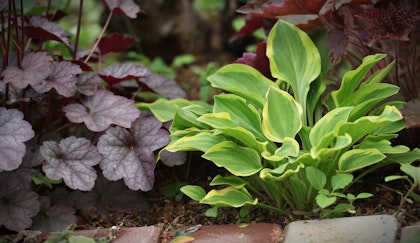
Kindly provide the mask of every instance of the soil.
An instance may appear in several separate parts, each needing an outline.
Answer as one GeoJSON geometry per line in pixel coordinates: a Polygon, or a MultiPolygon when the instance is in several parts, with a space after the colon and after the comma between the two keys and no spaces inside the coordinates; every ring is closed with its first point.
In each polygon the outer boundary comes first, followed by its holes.
{"type": "MultiPolygon", "coordinates": [[[[166,242],[174,236],[176,230],[183,226],[206,225],[214,225],[240,223],[261,222],[278,224],[283,227],[293,221],[307,219],[319,219],[319,213],[291,212],[289,217],[279,216],[267,210],[256,208],[251,208],[247,217],[241,217],[238,209],[230,208],[220,208],[218,218],[206,217],[204,213],[210,207],[198,203],[184,196],[179,200],[163,195],[161,190],[167,185],[183,182],[199,185],[209,190],[208,183],[214,175],[225,172],[206,161],[195,159],[189,166],[186,164],[181,166],[169,167],[160,162],[156,169],[156,182],[153,190],[144,194],[148,202],[148,207],[124,211],[118,210],[106,215],[93,215],[88,220],[81,218],[79,229],[109,228],[115,225],[120,225],[124,227],[159,226],[163,229],[162,242],[166,242]]],[[[407,191],[406,186],[402,181],[395,181],[391,183],[385,183],[383,179],[389,173],[394,173],[398,167],[390,166],[375,173],[353,187],[355,193],[363,191],[373,193],[375,197],[354,202],[358,212],[352,216],[362,216],[380,214],[396,214],[401,202],[401,192],[407,191]]],[[[420,202],[404,203],[397,216],[402,226],[410,225],[420,222],[420,202]]]]}

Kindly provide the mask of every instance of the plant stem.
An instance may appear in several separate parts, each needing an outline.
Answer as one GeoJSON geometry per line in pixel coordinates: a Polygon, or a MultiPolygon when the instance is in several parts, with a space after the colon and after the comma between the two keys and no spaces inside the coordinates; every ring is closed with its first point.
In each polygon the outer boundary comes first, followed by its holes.
{"type": "Polygon", "coordinates": [[[83,0],[80,0],[79,9],[78,17],[77,28],[76,34],[74,47],[73,54],[73,59],[76,59],[78,48],[79,39],[81,27],[81,22],[83,10],[83,0]]]}
{"type": "Polygon", "coordinates": [[[94,46],[91,50],[89,54],[84,61],[84,63],[87,63],[95,51],[97,47],[109,24],[113,13],[111,10],[110,12],[105,23],[97,40],[94,45],[94,46]]]}
{"type": "Polygon", "coordinates": [[[271,211],[273,211],[279,213],[281,215],[286,216],[290,215],[287,212],[287,211],[281,209],[273,206],[261,203],[257,203],[257,205],[256,206],[267,209],[271,211]]]}

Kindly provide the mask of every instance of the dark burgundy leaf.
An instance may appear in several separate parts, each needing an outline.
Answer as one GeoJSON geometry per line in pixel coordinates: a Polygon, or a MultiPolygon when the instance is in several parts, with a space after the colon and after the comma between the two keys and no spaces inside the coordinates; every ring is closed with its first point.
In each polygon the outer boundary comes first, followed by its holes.
{"type": "Polygon", "coordinates": [[[141,191],[133,191],[128,188],[127,187],[122,180],[114,181],[109,181],[102,175],[98,173],[98,178],[92,191],[88,192],[81,192],[79,191],[71,192],[71,201],[76,202],[76,208],[81,209],[82,213],[89,218],[92,209],[106,215],[116,209],[128,211],[134,209],[147,208],[147,200],[141,191]]]}
{"type": "Polygon", "coordinates": [[[254,16],[250,15],[246,20],[245,25],[237,32],[231,37],[229,41],[235,41],[236,39],[248,36],[250,36],[257,30],[261,28],[265,27],[265,20],[263,17],[259,16],[254,16]]]}
{"type": "Polygon", "coordinates": [[[276,80],[271,76],[271,74],[269,66],[269,60],[266,55],[266,44],[267,46],[266,40],[262,42],[258,43],[256,47],[256,53],[244,53],[242,57],[234,61],[234,63],[241,63],[246,64],[253,67],[262,73],[263,75],[272,80],[276,80]]]}
{"type": "Polygon", "coordinates": [[[19,190],[15,190],[9,189],[5,195],[0,195],[0,226],[3,225],[8,229],[17,232],[29,228],[32,224],[31,217],[35,216],[39,212],[40,206],[38,199],[38,194],[32,191],[25,189],[19,190]]]}
{"type": "Polygon", "coordinates": [[[103,69],[98,72],[98,75],[107,82],[111,86],[118,83],[136,78],[143,78],[147,77],[151,75],[151,73],[146,67],[139,65],[131,63],[126,63],[122,64],[115,64],[103,69]]]}
{"type": "Polygon", "coordinates": [[[87,72],[93,71],[92,67],[91,67],[86,63],[82,60],[71,60],[71,62],[77,65],[84,71],[89,71],[87,72]]]}
{"type": "Polygon", "coordinates": [[[31,86],[39,93],[44,93],[48,91],[53,88],[60,94],[65,97],[73,97],[77,89],[76,85],[77,81],[76,75],[80,74],[82,71],[79,66],[68,61],[61,61],[59,62],[53,62],[51,65],[51,73],[49,77],[45,80],[38,84],[31,86]]]}
{"type": "Polygon", "coordinates": [[[8,109],[0,107],[0,155],[0,172],[4,170],[8,171],[17,169],[22,162],[22,159],[26,151],[24,142],[28,141],[34,136],[34,132],[31,126],[27,121],[23,120],[23,113],[17,110],[13,109],[8,109]]]}
{"type": "Polygon", "coordinates": [[[28,85],[35,85],[40,83],[49,76],[51,72],[50,63],[52,59],[46,52],[29,52],[24,55],[22,62],[22,69],[16,66],[8,66],[2,73],[4,83],[10,83],[17,88],[22,89],[26,88],[28,85]]]}
{"type": "Polygon", "coordinates": [[[50,205],[50,198],[45,196],[40,198],[41,206],[41,210],[33,219],[33,224],[30,230],[35,230],[45,232],[53,232],[62,231],[72,224],[76,223],[77,219],[75,215],[75,209],[71,207],[64,205],[50,205]]]}
{"type": "Polygon", "coordinates": [[[153,117],[144,118],[140,117],[133,123],[133,127],[129,131],[120,127],[114,127],[110,128],[100,137],[97,146],[99,151],[105,158],[101,161],[100,166],[103,171],[104,176],[108,179],[114,181],[123,178],[126,185],[133,190],[138,190],[147,191],[152,189],[154,182],[154,174],[155,164],[154,151],[166,145],[169,141],[169,134],[166,130],[162,129],[162,123],[153,117]]]}
{"type": "Polygon", "coordinates": [[[112,92],[104,90],[97,90],[93,96],[89,96],[82,100],[83,105],[81,104],[70,104],[64,107],[63,110],[67,118],[74,123],[85,123],[86,127],[92,131],[99,132],[106,130],[111,124],[113,124],[124,127],[129,128],[134,120],[139,117],[140,111],[133,105],[133,101],[121,96],[114,95],[112,92]]]}
{"type": "Polygon", "coordinates": [[[137,42],[137,39],[131,37],[127,37],[122,35],[118,33],[111,33],[111,34],[102,38],[101,39],[98,45],[98,48],[101,56],[111,52],[123,52],[127,50],[130,46],[136,42],[137,42]]]}
{"type": "Polygon", "coordinates": [[[101,156],[98,152],[95,146],[92,145],[89,140],[82,138],[77,138],[72,136],[62,140],[58,143],[54,141],[47,141],[43,143],[40,149],[40,153],[46,161],[42,168],[46,175],[48,177],[53,180],[63,179],[66,185],[75,190],[89,191],[94,187],[94,183],[97,177],[95,169],[92,167],[100,162],[101,156]]]}
{"type": "Polygon", "coordinates": [[[68,46],[70,46],[70,42],[68,37],[64,32],[63,30],[58,24],[47,19],[39,16],[35,16],[30,19],[29,24],[29,25],[25,27],[26,35],[31,38],[36,39],[53,40],[58,41],[68,46]]]}
{"type": "Polygon", "coordinates": [[[107,6],[113,13],[118,14],[122,14],[127,16],[131,18],[136,18],[138,13],[142,11],[141,10],[139,6],[132,0],[103,0],[107,6]]]}
{"type": "Polygon", "coordinates": [[[186,94],[184,90],[180,88],[179,84],[169,77],[165,75],[157,74],[152,74],[152,75],[139,81],[146,85],[150,88],[150,89],[159,94],[169,99],[184,98],[186,97],[186,94]]]}

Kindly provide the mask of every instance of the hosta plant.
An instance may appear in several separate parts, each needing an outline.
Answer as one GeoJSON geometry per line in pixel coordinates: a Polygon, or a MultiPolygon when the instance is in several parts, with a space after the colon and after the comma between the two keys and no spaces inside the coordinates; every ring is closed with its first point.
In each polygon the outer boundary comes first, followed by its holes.
{"type": "MultiPolygon", "coordinates": [[[[181,188],[182,192],[201,203],[213,206],[207,214],[214,215],[218,207],[239,207],[253,205],[269,209],[285,215],[293,211],[308,211],[321,208],[323,216],[331,216],[346,212],[354,212],[353,201],[373,195],[362,191],[352,195],[347,191],[351,185],[364,176],[384,165],[395,162],[399,157],[409,152],[409,148],[402,146],[393,146],[390,141],[405,126],[399,109],[401,102],[386,103],[386,99],[400,91],[397,86],[380,82],[391,69],[392,64],[373,72],[372,68],[386,56],[382,54],[366,56],[360,66],[344,74],[339,89],[328,93],[323,77],[326,71],[321,64],[327,56],[322,57],[314,44],[306,34],[295,26],[280,20],[274,25],[269,34],[266,54],[270,62],[270,71],[275,83],[252,67],[242,64],[228,64],[209,77],[211,85],[226,92],[214,96],[214,104],[209,105],[194,101],[179,99],[170,101],[162,99],[150,104],[139,105],[153,112],[160,121],[173,120],[170,128],[171,140],[164,150],[171,151],[203,151],[202,157],[227,170],[228,175],[218,175],[209,183],[216,188],[207,192],[201,186],[188,185],[181,188]]],[[[416,152],[410,163],[419,158],[416,152]]]]}

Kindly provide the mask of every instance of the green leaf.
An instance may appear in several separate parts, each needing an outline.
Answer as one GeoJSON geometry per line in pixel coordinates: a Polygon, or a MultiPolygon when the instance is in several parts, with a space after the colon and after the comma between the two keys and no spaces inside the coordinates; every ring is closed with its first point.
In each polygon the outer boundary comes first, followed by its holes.
{"type": "Polygon", "coordinates": [[[187,129],[194,127],[200,129],[207,129],[211,128],[207,125],[198,121],[197,118],[204,114],[200,113],[204,112],[200,106],[188,106],[176,110],[172,124],[169,131],[173,132],[178,130],[182,130],[187,129]]]}
{"type": "Polygon", "coordinates": [[[377,71],[369,77],[369,79],[363,82],[360,86],[363,87],[363,86],[372,84],[376,83],[380,83],[388,74],[392,69],[395,63],[395,59],[386,66],[386,67],[381,69],[377,71]]]}
{"type": "Polygon", "coordinates": [[[322,194],[318,194],[315,199],[318,206],[322,208],[325,208],[335,203],[337,199],[338,198],[334,196],[332,197],[322,194]]]}
{"type": "Polygon", "coordinates": [[[347,187],[353,180],[354,176],[352,174],[344,173],[339,173],[333,176],[332,175],[331,182],[332,190],[333,192],[339,189],[343,189],[347,187]]]}
{"type": "Polygon", "coordinates": [[[206,193],[206,192],[202,187],[193,185],[188,185],[181,187],[179,190],[187,196],[196,201],[200,201],[201,200],[205,197],[206,193]]]}
{"type": "Polygon", "coordinates": [[[262,128],[265,136],[269,139],[275,142],[282,142],[287,137],[294,138],[299,131],[302,127],[302,107],[294,99],[290,94],[277,88],[270,88],[267,94],[267,103],[264,105],[263,112],[262,128]]]}
{"type": "Polygon", "coordinates": [[[37,185],[42,185],[46,186],[51,189],[54,184],[58,184],[62,183],[63,180],[62,179],[56,180],[52,180],[43,174],[41,173],[40,172],[37,176],[33,176],[32,179],[33,182],[37,185]]]}
{"type": "Polygon", "coordinates": [[[192,136],[187,136],[179,138],[180,139],[172,140],[165,148],[165,149],[171,152],[182,151],[200,151],[205,152],[209,149],[215,145],[227,140],[222,136],[218,136],[213,134],[209,132],[201,132],[197,134],[192,136]]]}
{"type": "Polygon", "coordinates": [[[318,190],[321,190],[326,185],[327,179],[325,174],[320,170],[314,167],[310,166],[305,168],[306,175],[307,179],[311,185],[313,187],[318,190]]]}
{"type": "Polygon", "coordinates": [[[255,69],[254,68],[244,64],[230,64],[221,68],[214,74],[208,77],[209,82],[211,83],[213,87],[222,89],[230,92],[246,99],[254,103],[257,107],[262,108],[265,102],[265,95],[269,87],[276,87],[275,83],[267,78],[255,69]]]}
{"type": "Polygon", "coordinates": [[[362,64],[357,68],[355,70],[349,71],[344,75],[339,90],[331,92],[331,96],[333,99],[336,107],[341,107],[345,100],[349,99],[356,88],[360,83],[365,76],[371,69],[374,66],[382,59],[387,55],[384,54],[378,54],[374,55],[367,56],[362,60],[362,64]]]}
{"type": "Polygon", "coordinates": [[[237,189],[234,187],[230,186],[220,190],[212,189],[199,203],[207,204],[220,207],[230,206],[231,207],[241,207],[245,205],[256,205],[258,202],[258,200],[253,198],[245,188],[237,189]]]}
{"type": "Polygon", "coordinates": [[[263,151],[261,154],[265,159],[273,161],[279,161],[285,158],[294,158],[298,156],[300,147],[299,143],[293,138],[285,137],[283,143],[280,148],[279,148],[275,151],[273,155],[268,152],[270,151],[263,151]]]}
{"type": "Polygon", "coordinates": [[[363,199],[371,197],[375,196],[374,195],[370,193],[367,193],[363,192],[365,193],[360,193],[354,198],[357,199],[363,199]]]}
{"type": "MultiPolygon", "coordinates": [[[[287,82],[292,88],[295,95],[296,99],[306,113],[306,109],[307,95],[309,91],[311,82],[315,80],[315,78],[319,76],[321,69],[321,61],[319,53],[316,47],[307,34],[295,26],[286,22],[279,20],[273,27],[270,32],[267,42],[267,56],[270,62],[270,69],[273,76],[274,77],[287,82]]],[[[304,113],[304,121],[306,116],[304,113]]]]}
{"type": "Polygon", "coordinates": [[[401,171],[402,171],[408,175],[413,179],[415,185],[419,185],[420,183],[420,167],[418,166],[414,166],[410,164],[402,164],[400,167],[401,171]]]}
{"type": "Polygon", "coordinates": [[[215,206],[213,207],[212,207],[207,210],[206,210],[205,214],[207,217],[211,217],[216,218],[218,215],[218,208],[219,207],[215,206]]]}
{"type": "Polygon", "coordinates": [[[69,237],[68,242],[71,243],[94,243],[96,242],[93,238],[85,237],[87,236],[76,235],[72,235],[74,236],[69,237]]]}
{"type": "Polygon", "coordinates": [[[224,177],[220,175],[216,175],[210,183],[211,186],[220,185],[229,185],[234,187],[238,189],[243,188],[247,183],[242,179],[238,177],[234,176],[228,176],[224,177]]]}
{"type": "Polygon", "coordinates": [[[260,178],[261,178],[267,181],[283,181],[290,178],[290,176],[297,173],[302,169],[304,168],[304,165],[300,163],[286,163],[274,169],[265,168],[261,170],[260,174],[260,178]]]}
{"type": "Polygon", "coordinates": [[[310,141],[314,151],[318,150],[322,148],[328,147],[333,138],[334,131],[339,128],[339,125],[347,121],[349,115],[353,108],[354,107],[341,107],[332,110],[322,117],[314,126],[311,130],[309,136],[310,141]]]}
{"type": "Polygon", "coordinates": [[[214,104],[213,113],[222,113],[224,112],[229,113],[233,122],[246,129],[253,133],[255,137],[260,138],[264,138],[261,128],[261,118],[258,111],[256,110],[254,106],[247,104],[245,99],[232,94],[222,94],[214,97],[214,104]]]}
{"type": "Polygon", "coordinates": [[[230,141],[226,141],[218,144],[210,148],[202,157],[213,162],[215,164],[220,167],[224,167],[225,168],[234,175],[239,176],[249,176],[254,174],[261,170],[262,166],[261,163],[261,159],[258,153],[253,149],[245,147],[242,147],[230,141]]]}
{"type": "Polygon", "coordinates": [[[383,160],[386,156],[380,152],[376,149],[354,149],[344,153],[340,158],[338,164],[338,170],[341,172],[352,172],[359,169],[372,165],[379,162],[383,160]]]}
{"type": "Polygon", "coordinates": [[[260,142],[250,131],[246,129],[241,127],[236,127],[238,128],[218,128],[217,131],[228,137],[234,138],[235,139],[250,148],[254,149],[259,153],[261,153],[267,150],[267,147],[275,149],[275,144],[269,141],[260,142]]]}

